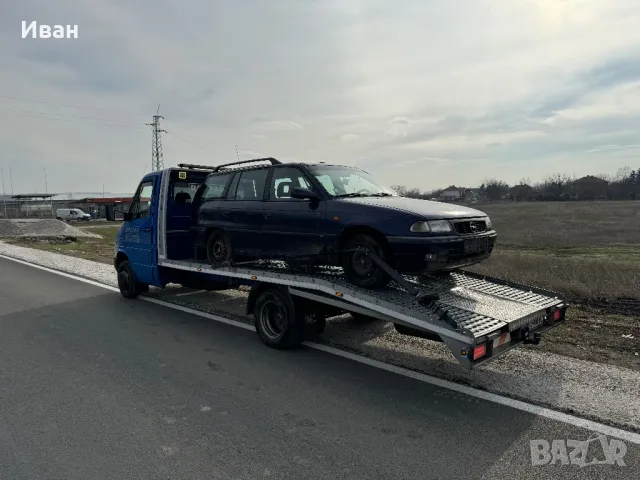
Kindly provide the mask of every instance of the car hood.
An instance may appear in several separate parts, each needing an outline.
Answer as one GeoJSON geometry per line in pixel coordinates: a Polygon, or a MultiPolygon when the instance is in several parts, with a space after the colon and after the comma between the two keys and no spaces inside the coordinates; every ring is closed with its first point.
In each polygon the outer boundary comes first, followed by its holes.
{"type": "Polygon", "coordinates": [[[427,220],[434,219],[450,219],[487,216],[484,212],[463,206],[446,203],[396,196],[390,197],[360,197],[340,198],[339,201],[347,203],[374,207],[378,207],[398,210],[420,216],[427,220]]]}

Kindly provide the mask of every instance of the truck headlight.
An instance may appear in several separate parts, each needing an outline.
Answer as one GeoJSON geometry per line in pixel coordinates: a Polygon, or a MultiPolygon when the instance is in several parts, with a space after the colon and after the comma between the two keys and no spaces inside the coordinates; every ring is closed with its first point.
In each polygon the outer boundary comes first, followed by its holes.
{"type": "Polygon", "coordinates": [[[490,219],[491,218],[487,216],[484,220],[486,225],[487,230],[492,229],[492,223],[490,219]]]}
{"type": "Polygon", "coordinates": [[[422,233],[427,232],[438,233],[451,232],[452,230],[451,224],[446,220],[433,220],[431,221],[425,221],[417,222],[412,225],[410,229],[411,232],[422,233]]]}

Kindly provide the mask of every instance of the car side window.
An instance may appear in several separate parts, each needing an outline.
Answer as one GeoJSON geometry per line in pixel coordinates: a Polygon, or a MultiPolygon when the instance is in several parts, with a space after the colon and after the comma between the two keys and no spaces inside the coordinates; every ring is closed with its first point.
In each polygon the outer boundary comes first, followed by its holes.
{"type": "Polygon", "coordinates": [[[133,214],[133,218],[146,218],[150,213],[153,194],[153,181],[148,181],[140,184],[129,210],[133,214]]]}
{"type": "Polygon", "coordinates": [[[225,192],[225,188],[232,175],[231,173],[219,175],[215,174],[208,177],[205,181],[205,188],[201,197],[203,201],[218,199],[222,199],[225,192]]]}
{"type": "Polygon", "coordinates": [[[281,167],[279,168],[274,168],[273,175],[270,183],[269,194],[269,199],[273,201],[302,201],[304,200],[291,198],[291,193],[294,188],[299,187],[310,189],[312,188],[301,169],[294,167],[281,167]]]}
{"type": "Polygon", "coordinates": [[[265,186],[269,170],[265,168],[261,169],[244,171],[240,175],[234,199],[238,200],[263,200],[265,186]]]}

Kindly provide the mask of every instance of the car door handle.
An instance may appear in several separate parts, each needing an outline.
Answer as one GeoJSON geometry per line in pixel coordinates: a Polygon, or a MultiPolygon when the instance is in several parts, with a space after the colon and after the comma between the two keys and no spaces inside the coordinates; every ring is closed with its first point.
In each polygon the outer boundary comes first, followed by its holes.
{"type": "Polygon", "coordinates": [[[223,212],[222,215],[224,217],[228,217],[226,218],[230,217],[230,212],[223,212]]]}

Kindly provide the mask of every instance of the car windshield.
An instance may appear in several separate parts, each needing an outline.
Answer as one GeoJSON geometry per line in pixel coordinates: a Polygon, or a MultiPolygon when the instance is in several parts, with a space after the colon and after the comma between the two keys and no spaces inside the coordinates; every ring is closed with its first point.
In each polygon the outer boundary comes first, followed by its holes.
{"type": "Polygon", "coordinates": [[[373,176],[359,169],[343,166],[333,166],[315,165],[309,167],[310,171],[326,190],[331,195],[337,197],[378,196],[396,196],[397,194],[391,189],[380,182],[373,176]]]}

